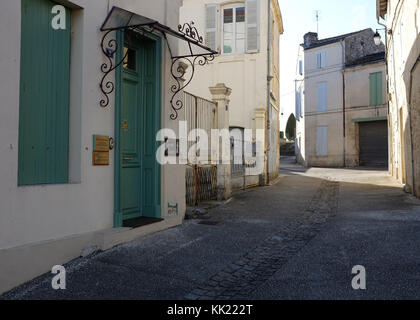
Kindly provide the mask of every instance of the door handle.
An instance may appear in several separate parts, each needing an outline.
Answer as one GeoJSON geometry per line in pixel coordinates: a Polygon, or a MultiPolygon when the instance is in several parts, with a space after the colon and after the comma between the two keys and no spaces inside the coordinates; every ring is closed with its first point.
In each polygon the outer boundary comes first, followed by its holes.
{"type": "Polygon", "coordinates": [[[130,161],[134,159],[129,157],[128,157],[124,157],[123,160],[126,161],[130,161]]]}

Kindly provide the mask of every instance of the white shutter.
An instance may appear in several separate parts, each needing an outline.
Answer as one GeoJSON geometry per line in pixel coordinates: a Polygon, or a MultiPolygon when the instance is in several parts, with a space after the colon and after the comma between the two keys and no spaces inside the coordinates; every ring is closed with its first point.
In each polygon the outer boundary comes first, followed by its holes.
{"type": "Polygon", "coordinates": [[[259,28],[260,30],[259,21],[259,0],[246,0],[246,53],[254,53],[259,51],[259,28]]]}
{"type": "Polygon", "coordinates": [[[206,4],[206,16],[205,37],[206,45],[210,48],[216,51],[217,51],[217,40],[218,12],[218,8],[217,4],[206,4]]]}
{"type": "Polygon", "coordinates": [[[321,82],[323,83],[318,83],[318,106],[318,112],[322,112],[327,110],[327,101],[328,103],[327,94],[327,83],[325,82],[321,82]]]}
{"type": "Polygon", "coordinates": [[[296,117],[297,121],[300,121],[300,119],[302,116],[302,89],[300,88],[296,93],[296,117]]]}
{"type": "Polygon", "coordinates": [[[317,54],[317,68],[320,69],[325,68],[326,66],[326,52],[321,52],[317,54]]]}
{"type": "Polygon", "coordinates": [[[320,126],[318,127],[317,128],[317,155],[320,156],[328,156],[328,127],[326,126],[320,126]]]}

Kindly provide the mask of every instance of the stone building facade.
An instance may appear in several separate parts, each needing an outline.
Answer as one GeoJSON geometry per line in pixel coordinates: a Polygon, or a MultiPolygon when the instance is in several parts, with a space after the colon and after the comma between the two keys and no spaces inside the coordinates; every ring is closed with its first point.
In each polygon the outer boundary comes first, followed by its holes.
{"type": "Polygon", "coordinates": [[[238,132],[243,137],[243,129],[260,129],[265,130],[265,166],[264,173],[260,175],[243,176],[243,166],[232,166],[232,185],[234,189],[257,185],[265,182],[268,170],[271,179],[277,178],[279,170],[280,148],[279,130],[280,90],[280,69],[279,58],[280,36],[283,32],[283,22],[278,1],[274,0],[184,0],[181,10],[181,20],[185,21],[194,20],[199,30],[205,30],[204,35],[205,41],[208,46],[219,52],[219,55],[196,75],[196,81],[189,86],[188,91],[196,95],[211,99],[207,83],[224,83],[233,90],[230,97],[229,116],[229,124],[232,135],[232,154],[237,149],[243,149],[241,138],[233,137],[233,132],[238,132]]]}
{"type": "Polygon", "coordinates": [[[370,29],[325,39],[318,39],[317,33],[307,33],[304,37],[304,42],[301,46],[298,60],[296,84],[296,115],[297,125],[296,148],[298,161],[307,166],[317,166],[352,167],[362,165],[387,165],[388,158],[386,92],[384,46],[376,46],[374,42],[374,32],[370,29]]]}
{"type": "Polygon", "coordinates": [[[420,197],[420,0],[377,0],[377,19],[386,29],[389,99],[389,122],[390,158],[389,167],[390,173],[404,185],[406,190],[420,197]]]}

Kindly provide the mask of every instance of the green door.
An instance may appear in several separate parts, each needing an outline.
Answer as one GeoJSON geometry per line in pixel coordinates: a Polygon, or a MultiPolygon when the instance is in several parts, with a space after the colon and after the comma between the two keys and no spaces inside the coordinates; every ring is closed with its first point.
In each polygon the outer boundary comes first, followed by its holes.
{"type": "Polygon", "coordinates": [[[160,167],[156,160],[156,151],[158,147],[156,140],[156,135],[160,127],[160,41],[133,34],[127,35],[122,55],[128,53],[122,68],[120,96],[119,133],[119,147],[117,151],[119,155],[119,192],[117,201],[122,221],[143,217],[160,218],[160,167]]]}

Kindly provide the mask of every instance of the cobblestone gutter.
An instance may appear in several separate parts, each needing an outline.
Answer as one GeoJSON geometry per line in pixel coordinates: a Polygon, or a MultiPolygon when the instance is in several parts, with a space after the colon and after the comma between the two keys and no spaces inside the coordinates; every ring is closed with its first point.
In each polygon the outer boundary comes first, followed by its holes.
{"type": "Polygon", "coordinates": [[[184,298],[191,300],[208,300],[212,299],[229,300],[241,300],[245,299],[276,272],[292,257],[297,253],[310,241],[314,238],[321,229],[323,224],[331,217],[336,215],[338,209],[339,187],[339,183],[334,181],[324,180],[321,185],[308,205],[303,215],[287,228],[277,234],[268,238],[255,248],[243,256],[237,261],[231,264],[223,270],[209,278],[206,282],[199,286],[184,298]]]}

